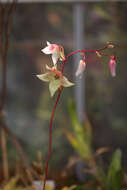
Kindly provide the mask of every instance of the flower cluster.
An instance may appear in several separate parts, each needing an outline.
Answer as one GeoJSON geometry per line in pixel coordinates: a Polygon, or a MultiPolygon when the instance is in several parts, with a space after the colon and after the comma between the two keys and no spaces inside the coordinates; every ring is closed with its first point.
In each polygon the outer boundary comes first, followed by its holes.
{"type": "Polygon", "coordinates": [[[83,50],[72,52],[67,56],[65,57],[64,53],[64,49],[61,45],[53,44],[47,42],[47,46],[43,49],[41,51],[46,54],[51,54],[52,56],[53,66],[51,67],[50,68],[47,64],[46,66],[47,72],[43,74],[37,75],[37,77],[41,80],[45,82],[49,82],[49,89],[51,96],[53,96],[57,90],[61,90],[64,87],[69,87],[74,85],[75,84],[71,82],[64,76],[63,75],[64,65],[68,58],[74,54],[76,53],[80,53],[83,57],[79,62],[75,75],[81,78],[82,74],[84,71],[86,67],[86,53],[96,53],[97,57],[108,56],[110,57],[109,66],[112,77],[115,77],[116,75],[116,56],[114,55],[111,56],[107,54],[102,53],[102,51],[108,48],[110,48],[114,49],[114,45],[110,43],[109,43],[103,48],[95,50],[83,50]],[[57,67],[57,63],[58,61],[62,61],[63,63],[61,71],[58,71],[57,67]]]}
{"type": "Polygon", "coordinates": [[[57,90],[61,90],[64,87],[69,87],[74,85],[75,84],[71,82],[64,76],[63,76],[62,72],[57,70],[57,61],[60,60],[61,60],[61,61],[65,59],[64,52],[64,51],[63,47],[55,44],[50,44],[48,41],[47,43],[47,47],[43,48],[45,49],[40,50],[46,54],[52,54],[52,58],[54,66],[50,68],[47,64],[46,67],[46,68],[48,72],[47,72],[44,74],[37,75],[37,77],[41,80],[45,82],[49,82],[49,89],[51,96],[53,96],[57,90]]]}

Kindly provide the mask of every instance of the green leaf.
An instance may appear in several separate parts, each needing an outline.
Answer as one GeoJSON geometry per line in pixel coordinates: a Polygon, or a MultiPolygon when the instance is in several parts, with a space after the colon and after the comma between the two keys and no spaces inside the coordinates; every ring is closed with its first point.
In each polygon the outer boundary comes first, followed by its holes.
{"type": "Polygon", "coordinates": [[[91,146],[92,143],[92,127],[90,122],[86,114],[85,119],[85,135],[86,133],[85,137],[87,141],[91,146]]]}
{"type": "Polygon", "coordinates": [[[122,182],[123,176],[122,172],[121,159],[121,152],[118,148],[118,150],[116,150],[112,157],[111,163],[109,167],[107,179],[107,189],[110,190],[121,190],[122,186],[122,182]]]}
{"type": "Polygon", "coordinates": [[[85,126],[84,124],[80,124],[77,117],[75,105],[73,100],[71,99],[69,102],[69,111],[71,116],[73,127],[74,134],[75,134],[78,139],[79,137],[79,140],[83,141],[89,145],[91,145],[92,137],[91,125],[87,117],[85,119],[85,126]]]}
{"type": "MultiPolygon", "coordinates": [[[[69,109],[72,121],[73,127],[73,137],[74,137],[76,142],[77,142],[75,147],[70,139],[69,140],[72,145],[77,151],[81,157],[87,160],[91,159],[92,153],[91,142],[91,138],[89,138],[90,134],[87,135],[87,131],[86,128],[78,122],[78,118],[77,118],[75,106],[73,101],[71,99],[69,102],[69,109]]],[[[90,130],[88,130],[89,134],[90,132],[90,130]]],[[[90,127],[89,125],[88,127],[90,127]]]]}
{"type": "Polygon", "coordinates": [[[61,83],[60,79],[55,79],[51,81],[50,80],[49,86],[49,90],[52,97],[61,85],[61,83]]]}
{"type": "Polygon", "coordinates": [[[74,136],[71,135],[68,131],[64,130],[65,133],[68,139],[74,148],[79,152],[79,144],[77,140],[76,140],[74,136]]]}

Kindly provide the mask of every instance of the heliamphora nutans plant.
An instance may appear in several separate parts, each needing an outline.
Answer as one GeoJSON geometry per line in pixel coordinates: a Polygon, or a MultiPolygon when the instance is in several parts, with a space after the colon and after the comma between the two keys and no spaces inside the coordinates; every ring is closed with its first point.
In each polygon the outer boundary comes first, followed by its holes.
{"type": "Polygon", "coordinates": [[[47,72],[43,74],[38,74],[37,77],[41,80],[49,83],[49,90],[52,97],[55,93],[56,92],[58,92],[55,104],[53,108],[53,109],[50,120],[49,137],[49,149],[47,157],[45,173],[45,176],[43,184],[43,190],[45,190],[45,187],[47,178],[49,161],[51,152],[52,142],[52,134],[53,120],[56,108],[59,101],[62,90],[65,87],[70,87],[74,85],[74,83],[70,82],[63,74],[65,65],[70,57],[75,54],[79,52],[81,56],[82,54],[82,58],[79,62],[77,66],[77,69],[75,73],[76,77],[82,78],[81,77],[86,68],[88,63],[87,64],[86,57],[91,53],[95,53],[96,56],[98,56],[98,58],[105,56],[109,57],[109,67],[112,77],[115,77],[116,75],[116,55],[115,46],[111,43],[108,42],[105,47],[99,49],[93,50],[80,50],[69,53],[66,57],[64,54],[64,49],[61,45],[53,44],[47,42],[47,46],[41,50],[43,53],[52,55],[52,59],[53,63],[51,68],[47,64],[46,67],[47,72]],[[105,51],[107,49],[112,49],[112,55],[103,53],[104,49],[105,51]],[[59,62],[61,62],[61,69],[60,72],[57,68],[58,61],[59,62]]]}

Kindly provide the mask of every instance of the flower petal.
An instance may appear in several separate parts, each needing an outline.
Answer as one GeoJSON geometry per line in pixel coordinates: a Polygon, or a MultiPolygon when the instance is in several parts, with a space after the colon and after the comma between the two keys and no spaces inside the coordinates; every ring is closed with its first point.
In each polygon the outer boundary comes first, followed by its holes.
{"type": "Polygon", "coordinates": [[[54,79],[54,77],[51,73],[47,72],[48,73],[36,75],[39,79],[45,82],[49,82],[54,79]]]}
{"type": "Polygon", "coordinates": [[[60,59],[62,62],[65,58],[64,52],[64,48],[61,46],[59,46],[60,52],[60,59]]]}
{"type": "Polygon", "coordinates": [[[51,45],[51,43],[47,41],[47,46],[51,45]]]}
{"type": "Polygon", "coordinates": [[[47,47],[46,47],[43,49],[41,51],[46,54],[52,54],[52,52],[49,47],[48,45],[47,47]]]}
{"type": "Polygon", "coordinates": [[[54,78],[54,80],[50,81],[49,86],[49,90],[52,97],[61,85],[61,83],[60,79],[55,80],[54,78]]]}
{"type": "Polygon", "coordinates": [[[47,70],[51,70],[53,68],[50,68],[46,63],[46,68],[47,70]]]}
{"type": "Polygon", "coordinates": [[[70,82],[67,78],[63,76],[62,79],[61,85],[65,87],[69,87],[75,85],[74,83],[70,82]]]}
{"type": "Polygon", "coordinates": [[[46,63],[46,68],[48,71],[52,71],[53,69],[57,69],[57,64],[52,67],[49,67],[46,63]]]}
{"type": "Polygon", "coordinates": [[[60,56],[58,52],[57,54],[56,52],[52,54],[52,58],[54,66],[56,64],[60,56]]]}

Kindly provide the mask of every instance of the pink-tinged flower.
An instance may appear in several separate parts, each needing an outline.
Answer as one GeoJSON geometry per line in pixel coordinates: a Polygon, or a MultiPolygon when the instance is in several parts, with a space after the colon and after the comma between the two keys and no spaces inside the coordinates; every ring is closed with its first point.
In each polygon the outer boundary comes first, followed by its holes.
{"type": "Polygon", "coordinates": [[[56,44],[52,44],[48,42],[47,41],[47,46],[43,49],[41,51],[46,54],[52,54],[52,58],[54,66],[57,62],[59,60],[57,59],[64,60],[65,59],[64,52],[64,48],[61,46],[56,44]]]}
{"type": "Polygon", "coordinates": [[[45,82],[49,82],[49,90],[52,97],[58,89],[65,87],[69,87],[74,85],[74,83],[72,83],[69,81],[68,80],[65,76],[63,76],[61,72],[57,70],[57,66],[56,65],[51,68],[50,67],[46,65],[46,69],[49,71],[43,74],[37,75],[37,77],[41,80],[45,82]]]}
{"type": "Polygon", "coordinates": [[[115,56],[111,56],[110,59],[109,66],[112,77],[115,77],[116,75],[116,65],[115,56]]]}
{"type": "Polygon", "coordinates": [[[86,67],[86,64],[84,60],[80,60],[77,70],[75,74],[76,76],[80,76],[81,78],[81,75],[84,71],[86,67]]]}

